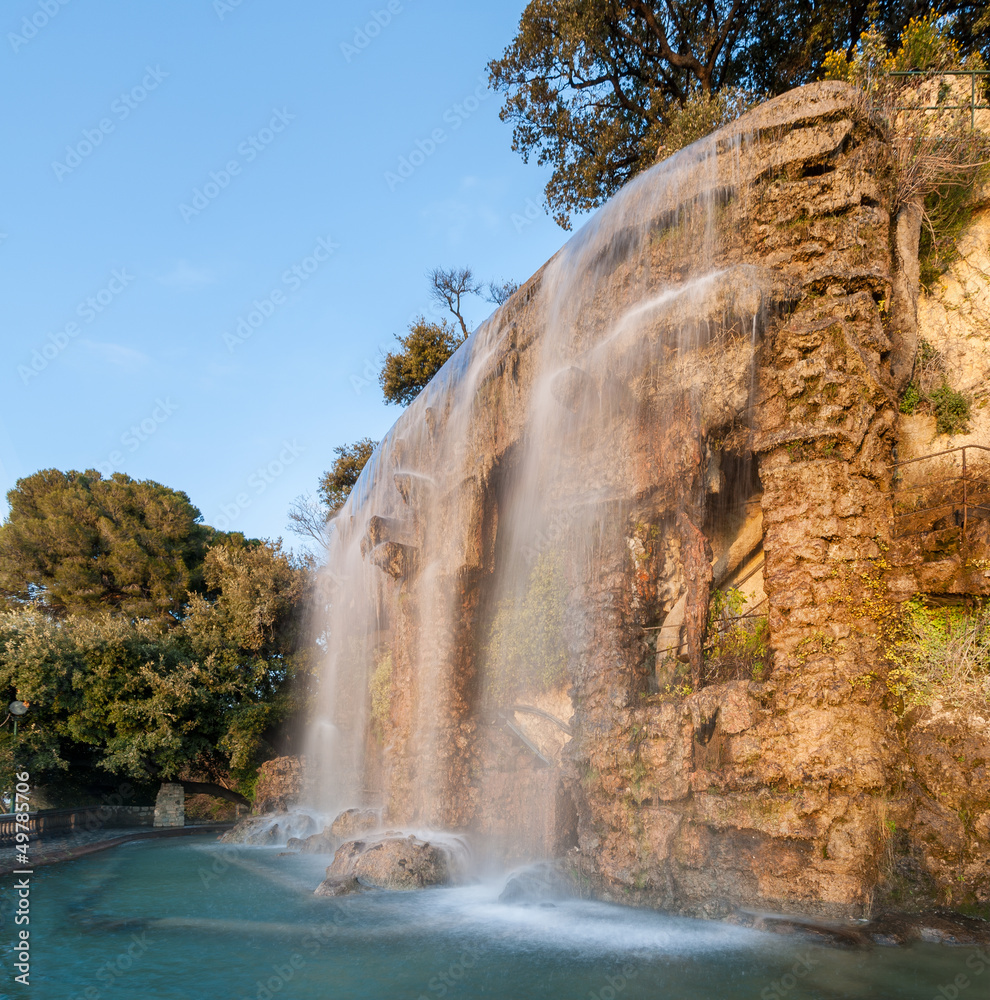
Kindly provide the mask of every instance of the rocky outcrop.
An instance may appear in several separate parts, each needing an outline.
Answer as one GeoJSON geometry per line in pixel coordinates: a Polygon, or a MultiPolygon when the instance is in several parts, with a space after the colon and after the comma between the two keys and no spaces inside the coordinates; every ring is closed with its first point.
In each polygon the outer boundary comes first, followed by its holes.
{"type": "Polygon", "coordinates": [[[376,810],[353,808],[339,814],[329,828],[329,833],[340,840],[348,840],[377,829],[381,821],[380,813],[376,810]]]}
{"type": "Polygon", "coordinates": [[[327,896],[343,895],[369,888],[400,890],[418,889],[447,884],[451,879],[450,854],[444,846],[427,842],[412,836],[387,836],[373,841],[348,841],[339,847],[327,872],[327,878],[316,890],[316,895],[327,896]]]}
{"type": "Polygon", "coordinates": [[[274,813],[286,813],[295,805],[299,798],[302,785],[302,765],[299,757],[285,756],[268,761],[262,764],[259,769],[252,812],[256,815],[266,815],[274,813]]]}
{"type": "MultiPolygon", "coordinates": [[[[516,293],[403,415],[355,491],[364,505],[341,520],[340,545],[356,553],[350,571],[373,573],[374,598],[346,648],[366,650],[364,688],[341,699],[374,698],[375,735],[356,785],[382,787],[388,823],[478,831],[503,860],[565,855],[576,879],[607,898],[705,915],[725,915],[741,907],[857,918],[895,898],[898,866],[912,906],[990,901],[984,745],[943,716],[903,717],[885,685],[882,624],[897,591],[884,556],[895,545],[891,496],[900,386],[916,340],[908,221],[898,216],[891,148],[850,87],[816,84],[768,102],[625,192],[607,212],[516,293]],[[766,618],[767,655],[711,673],[703,659],[710,585],[742,587],[748,611],[766,618]],[[539,709],[565,736],[556,745],[514,709],[519,703],[539,709]],[[511,621],[533,622],[540,640],[512,647],[511,621]],[[940,747],[956,748],[966,763],[951,766],[940,747]],[[542,645],[550,623],[560,646],[542,645]]],[[[401,887],[443,876],[426,844],[387,839],[343,845],[328,873],[327,894],[367,884],[401,887]]]]}

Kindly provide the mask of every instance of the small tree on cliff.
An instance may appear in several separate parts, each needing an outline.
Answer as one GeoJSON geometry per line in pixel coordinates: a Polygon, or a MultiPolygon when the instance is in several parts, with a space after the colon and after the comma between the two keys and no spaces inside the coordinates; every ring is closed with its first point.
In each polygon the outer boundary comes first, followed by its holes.
{"type": "Polygon", "coordinates": [[[417,396],[470,334],[470,328],[463,314],[463,303],[468,296],[478,295],[495,305],[502,305],[519,288],[514,281],[491,281],[485,284],[475,278],[470,268],[434,268],[428,274],[431,297],[457,320],[457,327],[445,320],[432,322],[421,316],[414,320],[405,336],[396,336],[402,350],[386,354],[380,376],[385,402],[406,406],[417,396]]]}
{"type": "Polygon", "coordinates": [[[386,354],[379,378],[385,402],[406,406],[419,394],[466,338],[467,333],[461,333],[448,321],[432,322],[421,316],[410,325],[408,335],[397,337],[401,350],[386,354]]]}
{"type": "Polygon", "coordinates": [[[289,510],[290,530],[299,535],[309,537],[325,549],[329,543],[333,519],[342,507],[378,443],[366,437],[350,445],[337,446],[334,451],[337,457],[330,469],[322,475],[315,497],[298,497],[289,510]]]}

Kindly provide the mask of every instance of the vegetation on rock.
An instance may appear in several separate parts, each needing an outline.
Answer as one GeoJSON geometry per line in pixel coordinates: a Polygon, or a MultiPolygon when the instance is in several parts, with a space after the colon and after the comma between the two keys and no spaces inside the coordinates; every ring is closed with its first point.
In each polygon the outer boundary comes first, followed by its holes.
{"type": "Polygon", "coordinates": [[[406,336],[396,336],[402,350],[386,354],[379,378],[386,402],[406,406],[419,394],[470,334],[470,329],[463,313],[463,300],[470,296],[481,296],[491,304],[502,305],[519,287],[512,280],[483,283],[477,280],[470,268],[434,268],[428,273],[431,297],[442,307],[447,309],[458,323],[454,326],[446,320],[430,321],[421,315],[412,322],[406,336]]]}
{"type": "MultiPolygon", "coordinates": [[[[973,185],[986,172],[990,153],[990,137],[975,127],[971,112],[972,86],[970,78],[946,75],[958,71],[982,71],[987,65],[979,49],[964,49],[951,32],[957,23],[931,12],[926,16],[911,18],[900,33],[896,48],[888,48],[887,37],[876,23],[863,33],[853,51],[832,51],[827,54],[822,72],[826,79],[839,79],[859,85],[867,93],[871,109],[887,122],[898,158],[898,196],[901,204],[919,198],[924,207],[919,252],[921,285],[929,291],[957,256],[956,241],[971,219],[973,185]]],[[[986,84],[978,77],[976,104],[985,96],[986,84]]]]}
{"type": "Polygon", "coordinates": [[[552,551],[545,551],[537,556],[529,575],[525,591],[520,595],[508,595],[499,602],[489,630],[486,683],[491,699],[498,705],[506,704],[522,689],[528,686],[547,691],[563,682],[566,675],[567,654],[564,635],[566,584],[560,555],[552,551]]]}
{"type": "Polygon", "coordinates": [[[412,322],[406,335],[397,337],[401,350],[388,353],[385,358],[379,379],[386,402],[406,406],[415,398],[436,374],[467,336],[447,321],[432,322],[421,316],[412,322]]]}
{"type": "Polygon", "coordinates": [[[737,679],[761,681],[768,677],[771,660],[768,619],[766,615],[744,614],[747,597],[735,587],[724,591],[718,590],[713,592],[709,608],[708,640],[705,650],[704,681],[708,684],[737,679]]]}
{"type": "Polygon", "coordinates": [[[905,389],[900,402],[900,412],[910,415],[920,411],[932,414],[936,421],[936,434],[951,435],[968,432],[971,413],[971,402],[968,396],[951,386],[947,368],[941,355],[926,341],[922,340],[919,345],[914,377],[905,389]]]}
{"type": "Polygon", "coordinates": [[[892,693],[904,699],[905,706],[926,705],[937,699],[943,702],[986,706],[990,705],[990,607],[982,603],[973,608],[957,605],[933,605],[919,595],[903,605],[898,616],[898,635],[892,653],[896,665],[887,684],[892,693]]]}
{"type": "MultiPolygon", "coordinates": [[[[829,1],[813,4],[759,0],[721,0],[704,4],[688,0],[660,3],[631,0],[530,0],[522,14],[517,34],[500,58],[489,63],[491,86],[507,95],[500,117],[513,125],[513,150],[554,170],[545,190],[547,204],[560,224],[567,228],[571,214],[596,208],[634,176],[654,164],[659,149],[667,153],[717,127],[729,115],[744,110],[754,94],[772,96],[814,79],[828,66],[829,52],[850,56],[871,22],[885,47],[893,46],[912,16],[929,12],[929,5],[888,3],[852,5],[829,1]]],[[[990,28],[984,10],[975,3],[941,2],[932,6],[937,24],[964,55],[988,47],[990,28]]]]}
{"type": "Polygon", "coordinates": [[[391,652],[386,652],[378,658],[375,669],[370,680],[371,714],[373,723],[379,736],[383,735],[389,717],[392,693],[392,676],[393,668],[391,652]]]}

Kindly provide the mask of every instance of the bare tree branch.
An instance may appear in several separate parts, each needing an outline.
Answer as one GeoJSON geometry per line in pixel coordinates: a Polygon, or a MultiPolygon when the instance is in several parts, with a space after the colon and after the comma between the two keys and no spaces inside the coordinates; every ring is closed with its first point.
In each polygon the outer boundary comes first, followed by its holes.
{"type": "Polygon", "coordinates": [[[472,294],[480,294],[483,286],[476,281],[470,268],[435,268],[427,273],[431,284],[430,294],[440,305],[445,305],[458,321],[465,337],[470,333],[461,311],[461,301],[464,296],[472,294]]]}

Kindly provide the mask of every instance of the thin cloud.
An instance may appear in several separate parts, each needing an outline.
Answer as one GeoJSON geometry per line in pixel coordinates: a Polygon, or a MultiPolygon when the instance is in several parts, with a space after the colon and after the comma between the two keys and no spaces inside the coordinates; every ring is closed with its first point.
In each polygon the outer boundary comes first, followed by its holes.
{"type": "Polygon", "coordinates": [[[108,342],[99,342],[86,339],[80,342],[83,347],[92,354],[96,355],[105,364],[131,371],[137,370],[150,363],[150,357],[142,352],[122,345],[108,342]]]}
{"type": "Polygon", "coordinates": [[[183,288],[194,288],[214,284],[217,280],[216,274],[211,268],[194,266],[184,259],[180,259],[171,270],[155,277],[159,283],[167,286],[183,288]]]}

